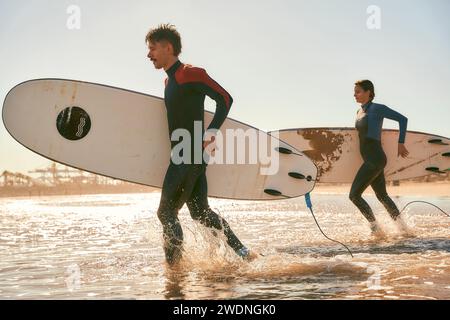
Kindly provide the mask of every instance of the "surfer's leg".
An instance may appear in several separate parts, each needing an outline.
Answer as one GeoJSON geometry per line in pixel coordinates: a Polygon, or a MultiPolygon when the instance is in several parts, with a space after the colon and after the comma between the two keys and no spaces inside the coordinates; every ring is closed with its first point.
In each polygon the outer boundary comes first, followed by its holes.
{"type": "Polygon", "coordinates": [[[357,173],[352,184],[350,193],[349,198],[358,208],[367,220],[371,223],[375,222],[375,217],[372,210],[367,202],[362,198],[362,194],[364,191],[378,175],[381,169],[382,171],[383,169],[369,161],[365,161],[360,168],[357,173]]]}
{"type": "Polygon", "coordinates": [[[233,232],[225,219],[221,217],[210,208],[207,197],[207,181],[206,174],[202,173],[198,178],[190,197],[186,203],[193,219],[198,221],[206,227],[222,231],[222,229],[227,240],[227,244],[235,251],[238,252],[244,248],[244,246],[233,232]]]}
{"type": "Polygon", "coordinates": [[[381,202],[388,212],[393,220],[396,220],[400,213],[397,207],[394,202],[389,196],[387,193],[386,189],[386,185],[384,173],[384,169],[373,181],[371,184],[371,186],[375,193],[378,200],[381,202]]]}
{"type": "Polygon", "coordinates": [[[179,200],[182,194],[182,189],[184,178],[182,168],[171,163],[168,168],[164,179],[159,207],[157,213],[158,217],[161,222],[163,227],[164,249],[167,262],[171,265],[179,261],[182,255],[183,232],[178,218],[179,200]]]}

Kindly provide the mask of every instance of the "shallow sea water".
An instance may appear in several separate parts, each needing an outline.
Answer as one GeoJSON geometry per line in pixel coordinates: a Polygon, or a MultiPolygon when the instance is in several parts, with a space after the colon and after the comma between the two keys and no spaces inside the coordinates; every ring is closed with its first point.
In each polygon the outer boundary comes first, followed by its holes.
{"type": "MultiPolygon", "coordinates": [[[[401,215],[414,236],[405,238],[396,228],[382,206],[373,195],[364,195],[388,236],[384,241],[371,238],[369,226],[345,194],[313,194],[312,198],[315,214],[322,228],[327,235],[348,245],[354,255],[354,259],[339,245],[328,240],[321,235],[302,198],[277,201],[259,202],[210,199],[210,205],[226,219],[243,243],[263,255],[251,262],[244,262],[227,247],[222,235],[216,237],[207,229],[192,221],[186,206],[179,212],[185,238],[185,253],[182,263],[176,268],[168,268],[165,263],[162,247],[162,229],[156,215],[160,193],[37,197],[33,198],[0,198],[0,298],[5,299],[450,299],[450,219],[434,208],[425,204],[412,204],[401,215]]],[[[426,200],[450,212],[450,197],[392,197],[400,209],[408,202],[414,200],[426,200]]]]}

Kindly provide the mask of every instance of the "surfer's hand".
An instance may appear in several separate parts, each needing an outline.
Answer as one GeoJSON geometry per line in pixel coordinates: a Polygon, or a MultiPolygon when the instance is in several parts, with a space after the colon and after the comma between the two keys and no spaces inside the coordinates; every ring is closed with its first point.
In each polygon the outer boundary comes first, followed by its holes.
{"type": "Polygon", "coordinates": [[[405,144],[399,143],[398,146],[398,156],[400,156],[400,155],[404,158],[408,156],[409,152],[404,145],[405,144]]]}
{"type": "MultiPolygon", "coordinates": [[[[211,140],[205,140],[203,143],[203,149],[206,149],[207,146],[215,141],[215,136],[211,136],[210,139],[211,140]]],[[[215,150],[215,147],[214,147],[210,150],[211,152],[212,154],[215,150]]]]}

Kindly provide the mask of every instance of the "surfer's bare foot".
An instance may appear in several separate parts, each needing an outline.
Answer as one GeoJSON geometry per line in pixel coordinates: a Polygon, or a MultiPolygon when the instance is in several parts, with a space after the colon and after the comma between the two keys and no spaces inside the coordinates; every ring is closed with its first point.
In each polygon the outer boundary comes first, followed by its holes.
{"type": "Polygon", "coordinates": [[[414,234],[401,217],[397,217],[397,219],[395,219],[395,223],[398,230],[401,234],[402,236],[407,237],[412,237],[416,236],[414,234]]]}
{"type": "Polygon", "coordinates": [[[387,238],[386,234],[384,232],[380,227],[376,221],[370,223],[370,228],[372,232],[372,236],[378,240],[383,240],[387,238]]]}
{"type": "Polygon", "coordinates": [[[170,268],[175,267],[179,265],[182,258],[183,249],[182,245],[170,245],[166,244],[164,247],[166,262],[167,266],[172,267],[170,268]]]}
{"type": "Polygon", "coordinates": [[[250,262],[256,259],[260,256],[259,254],[252,250],[253,251],[250,251],[248,255],[245,259],[249,262],[250,262]]]}

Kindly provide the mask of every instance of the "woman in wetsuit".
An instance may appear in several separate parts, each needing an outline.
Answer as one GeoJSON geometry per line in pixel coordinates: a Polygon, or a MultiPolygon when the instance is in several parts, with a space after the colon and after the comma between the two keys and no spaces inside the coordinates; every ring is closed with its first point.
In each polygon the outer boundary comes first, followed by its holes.
{"type": "Polygon", "coordinates": [[[383,232],[378,225],[372,210],[368,204],[361,196],[365,189],[370,185],[374,191],[378,200],[382,203],[394,221],[397,221],[399,228],[403,231],[407,231],[404,222],[399,218],[400,213],[396,205],[387,193],[384,172],[384,168],[387,162],[386,156],[382,148],[381,141],[382,124],[385,117],[399,122],[398,156],[406,157],[409,153],[404,145],[407,126],[407,118],[399,113],[382,104],[374,103],[375,92],[373,83],[368,80],[362,80],[355,83],[354,96],[357,102],[361,104],[361,108],[358,110],[355,126],[358,132],[360,144],[360,152],[364,162],[358,171],[352,184],[349,196],[350,200],[354,203],[369,222],[373,234],[377,236],[383,236],[383,232]]]}

